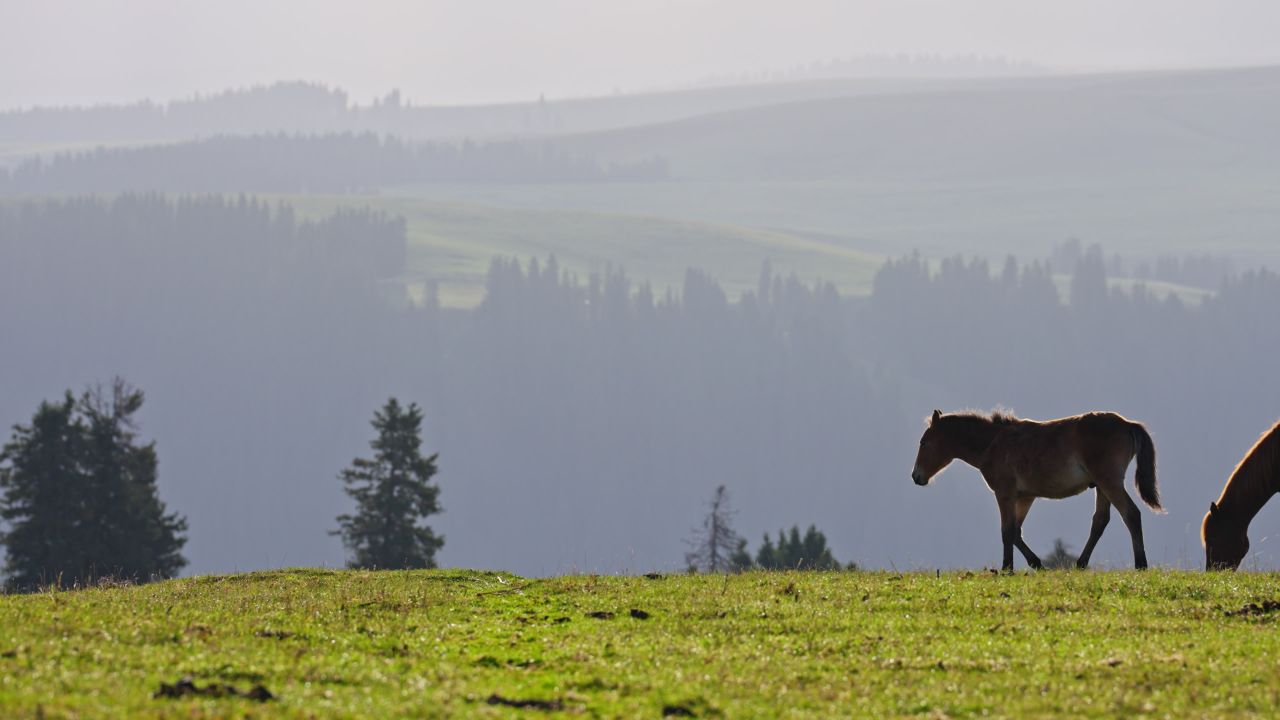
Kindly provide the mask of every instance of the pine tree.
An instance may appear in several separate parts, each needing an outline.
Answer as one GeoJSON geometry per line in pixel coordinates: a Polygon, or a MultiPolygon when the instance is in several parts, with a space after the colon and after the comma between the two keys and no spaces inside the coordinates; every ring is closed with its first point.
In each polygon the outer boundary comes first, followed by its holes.
{"type": "Polygon", "coordinates": [[[1052,551],[1043,558],[1043,564],[1045,568],[1054,569],[1069,569],[1077,567],[1078,556],[1070,552],[1070,546],[1060,538],[1054,540],[1054,547],[1052,551]]]}
{"type": "Polygon", "coordinates": [[[754,562],[747,548],[747,540],[744,538],[739,538],[738,545],[734,552],[730,557],[730,569],[734,572],[744,572],[754,568],[754,562]]]}
{"type": "Polygon", "coordinates": [[[802,537],[797,526],[793,526],[787,534],[779,530],[776,546],[766,533],[757,555],[756,562],[761,568],[775,570],[831,570],[840,569],[841,565],[833,556],[829,548],[824,534],[811,525],[802,537]]]}
{"type": "Polygon", "coordinates": [[[721,485],[716,489],[701,527],[695,529],[693,538],[687,541],[692,549],[686,555],[686,561],[691,571],[700,571],[714,573],[747,569],[750,564],[750,557],[745,548],[746,543],[732,528],[731,523],[734,513],[731,509],[725,486],[721,485]]]}
{"type": "Polygon", "coordinates": [[[61,403],[42,402],[29,426],[14,426],[12,438],[0,454],[0,486],[4,491],[1,515],[10,528],[3,536],[7,557],[5,568],[9,585],[18,589],[28,589],[58,581],[65,574],[69,579],[82,574],[90,563],[86,555],[91,547],[82,536],[76,512],[67,512],[65,499],[84,496],[86,483],[77,461],[83,442],[83,426],[75,417],[75,402],[69,391],[61,403]]]}
{"type": "Polygon", "coordinates": [[[429,483],[437,471],[435,454],[424,458],[420,452],[422,412],[415,403],[404,408],[392,397],[376,414],[371,424],[377,432],[377,438],[370,443],[374,453],[373,459],[356,458],[340,475],[348,495],[356,501],[356,513],[337,516],[340,528],[331,534],[340,535],[350,554],[349,567],[391,569],[436,567],[435,554],[444,544],[444,539],[427,526],[418,524],[419,520],[442,511],[438,503],[439,488],[429,483]]]}
{"type": "Polygon", "coordinates": [[[143,445],[136,444],[137,425],[133,418],[144,402],[143,392],[116,378],[109,388],[96,387],[85,393],[79,405],[87,430],[84,462],[99,495],[98,507],[111,509],[97,517],[95,534],[109,558],[113,558],[126,577],[170,577],[187,563],[179,553],[186,540],[178,535],[188,529],[185,519],[167,513],[157,494],[157,458],[154,442],[143,445]]]}
{"type": "Polygon", "coordinates": [[[0,454],[0,515],[10,527],[0,538],[7,550],[7,584],[16,589],[30,589],[49,584],[80,586],[108,576],[140,582],[175,575],[187,563],[179,552],[185,543],[186,520],[166,511],[156,492],[157,464],[154,443],[138,445],[133,417],[143,404],[143,393],[117,378],[106,390],[100,387],[87,392],[77,401],[68,391],[60,403],[42,403],[29,426],[16,426],[11,439],[0,454]]]}

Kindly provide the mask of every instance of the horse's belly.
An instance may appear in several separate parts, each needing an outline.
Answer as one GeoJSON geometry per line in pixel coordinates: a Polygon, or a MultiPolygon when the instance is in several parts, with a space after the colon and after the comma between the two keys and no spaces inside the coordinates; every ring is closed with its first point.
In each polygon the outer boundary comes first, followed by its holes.
{"type": "Polygon", "coordinates": [[[1025,477],[1019,477],[1018,490],[1020,494],[1056,499],[1071,497],[1080,494],[1089,488],[1091,480],[1086,470],[1075,462],[1066,467],[1025,477]]]}

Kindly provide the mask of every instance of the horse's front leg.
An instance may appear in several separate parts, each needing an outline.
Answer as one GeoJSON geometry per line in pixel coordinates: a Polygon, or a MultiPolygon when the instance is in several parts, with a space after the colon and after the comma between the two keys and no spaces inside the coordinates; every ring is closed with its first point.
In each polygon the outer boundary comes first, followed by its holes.
{"type": "Polygon", "coordinates": [[[1037,570],[1043,569],[1042,561],[1030,548],[1025,542],[1022,535],[1022,528],[1026,517],[1035,498],[1031,497],[1019,497],[1015,502],[1016,526],[1015,545],[1022,554],[1029,566],[1037,570]]]}

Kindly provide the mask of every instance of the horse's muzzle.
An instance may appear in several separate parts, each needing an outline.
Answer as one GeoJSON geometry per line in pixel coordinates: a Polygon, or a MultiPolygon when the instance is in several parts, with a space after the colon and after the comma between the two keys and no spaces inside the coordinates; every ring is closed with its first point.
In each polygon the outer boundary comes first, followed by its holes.
{"type": "Polygon", "coordinates": [[[911,476],[914,483],[919,486],[924,486],[928,484],[928,478],[924,477],[923,474],[918,471],[913,471],[911,476]]]}

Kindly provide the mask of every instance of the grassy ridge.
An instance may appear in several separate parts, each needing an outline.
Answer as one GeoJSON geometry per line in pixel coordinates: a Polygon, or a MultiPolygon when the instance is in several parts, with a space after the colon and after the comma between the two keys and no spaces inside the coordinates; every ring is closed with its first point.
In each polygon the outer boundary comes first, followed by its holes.
{"type": "Polygon", "coordinates": [[[769,260],[778,274],[795,273],[807,283],[819,278],[832,283],[844,294],[866,294],[882,258],[845,247],[788,233],[723,224],[618,213],[505,209],[411,197],[373,196],[272,196],[270,197],[293,207],[304,217],[322,217],[341,207],[373,208],[406,218],[410,251],[406,280],[414,287],[433,279],[440,283],[441,302],[448,306],[473,306],[482,298],[485,273],[493,256],[545,259],[554,254],[562,268],[584,279],[592,272],[602,273],[607,267],[622,268],[636,282],[650,281],[659,295],[667,288],[680,289],[687,268],[709,270],[733,297],[756,286],[764,261],[769,260]]]}
{"type": "Polygon", "coordinates": [[[297,570],[187,579],[146,586],[0,597],[0,715],[60,717],[224,717],[228,716],[347,717],[541,716],[561,712],[596,717],[656,717],[689,713],[700,717],[965,716],[1263,716],[1274,710],[1280,688],[1275,669],[1280,642],[1271,613],[1226,614],[1276,595],[1274,575],[1167,572],[1047,572],[1034,575],[861,573],[521,579],[506,574],[457,571],[384,573],[297,570]],[[224,683],[245,691],[259,682],[277,697],[266,704],[243,698],[152,698],[154,691],[186,674],[197,684],[224,683]],[[517,709],[501,701],[541,705],[517,709]]]}

